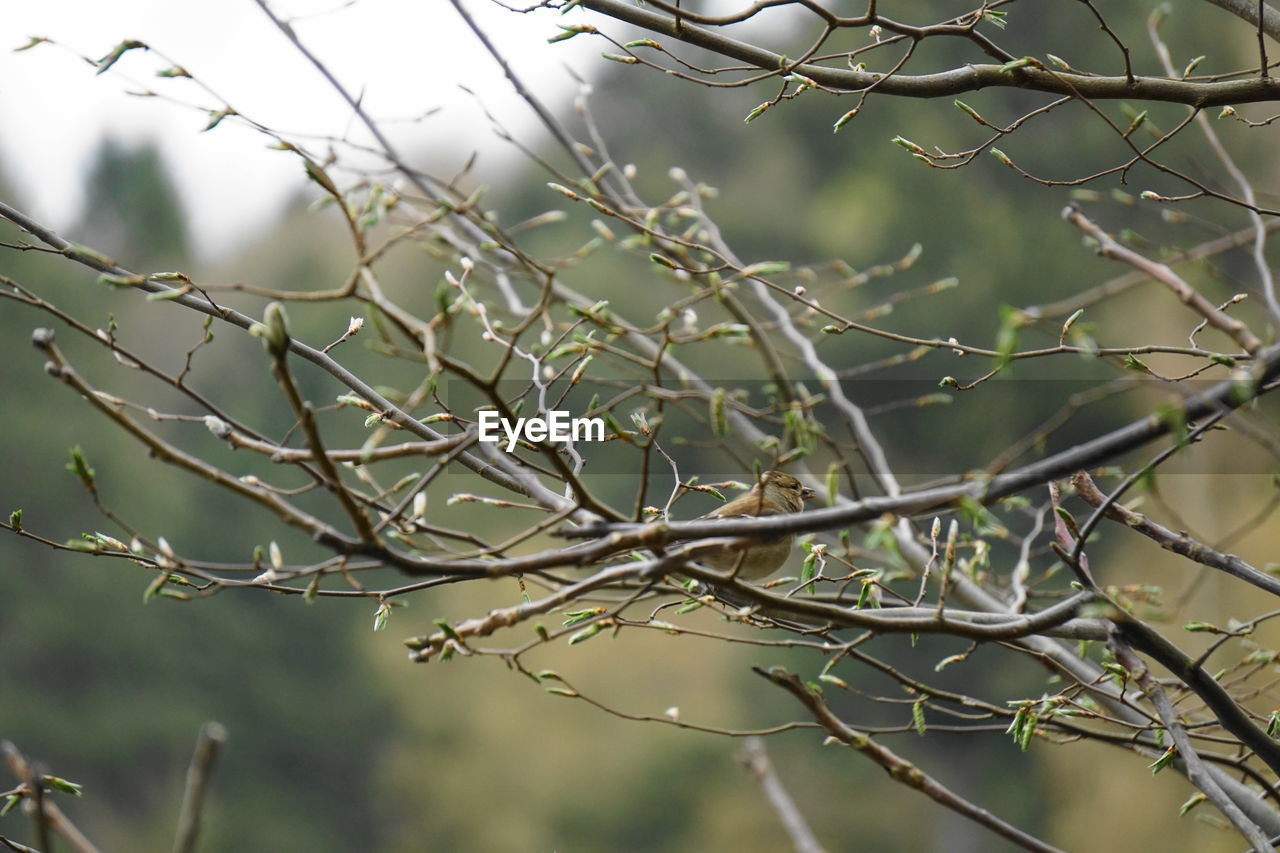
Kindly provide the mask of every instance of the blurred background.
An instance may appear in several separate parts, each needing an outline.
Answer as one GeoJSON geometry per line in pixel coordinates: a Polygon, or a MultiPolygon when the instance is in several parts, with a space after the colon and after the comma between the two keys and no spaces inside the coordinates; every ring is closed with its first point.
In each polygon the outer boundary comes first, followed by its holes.
{"type": "MultiPolygon", "coordinates": [[[[248,850],[781,850],[788,841],[728,738],[618,718],[548,693],[489,658],[412,666],[401,642],[441,617],[458,618],[520,601],[514,580],[419,593],[377,633],[372,602],[229,592],[191,604],[141,599],[150,575],[4,535],[0,548],[0,735],[86,789],[84,798],[59,803],[104,850],[169,850],[187,762],[200,723],[215,719],[227,727],[201,850],[248,850]]],[[[135,270],[180,269],[203,281],[317,290],[341,284],[352,260],[336,218],[322,209],[295,158],[267,149],[264,138],[231,123],[202,134],[209,115],[176,102],[219,108],[208,96],[152,76],[163,64],[181,64],[247,116],[293,134],[343,134],[352,116],[252,3],[47,2],[8,9],[0,71],[0,198],[135,270]],[[165,57],[131,54],[101,77],[76,54],[98,58],[126,37],[145,41],[165,57]],[[55,40],[17,54],[31,35],[55,40]]],[[[543,102],[572,123],[579,78],[591,82],[593,110],[618,162],[637,165],[637,186],[655,202],[676,191],[667,173],[674,165],[720,190],[709,211],[746,260],[844,261],[857,270],[895,261],[922,246],[917,263],[851,297],[870,309],[901,290],[955,276],[960,288],[896,306],[887,328],[989,344],[1002,324],[998,306],[1049,303],[1124,272],[1093,256],[1057,215],[1071,193],[1027,182],[989,157],[955,173],[929,170],[888,141],[895,135],[953,150],[977,144],[980,129],[947,102],[878,101],[838,135],[829,130],[847,105],[819,97],[785,103],[747,126],[741,119],[771,91],[710,91],[598,59],[602,44],[582,37],[552,46],[556,15],[516,15],[473,1],[469,6],[543,102]]],[[[545,133],[503,83],[501,73],[442,3],[294,3],[277,7],[423,168],[446,176],[480,153],[469,175],[509,224],[559,205],[543,171],[493,137],[485,107],[525,144],[554,158],[545,133]]],[[[1,301],[0,511],[24,508],[24,525],[59,540],[109,529],[65,464],[69,446],[82,445],[108,501],[191,554],[240,561],[254,545],[279,540],[289,558],[314,556],[260,513],[156,462],[43,372],[28,335],[49,317],[1,301]]],[[[1023,754],[1007,735],[897,734],[885,741],[950,786],[1018,826],[1072,849],[1237,850],[1240,841],[1210,820],[1175,815],[1191,791],[1183,779],[1101,746],[1035,744],[1023,754]]],[[[792,702],[751,673],[750,665],[822,666],[796,652],[630,633],[544,654],[538,661],[620,710],[748,731],[798,718],[792,702]]],[[[888,780],[880,770],[802,728],[768,740],[777,769],[828,850],[1004,850],[1004,843],[888,780]]],[[[1062,405],[1064,384],[1112,376],[1105,367],[1082,361],[1037,364],[976,402],[898,411],[881,423],[893,455],[919,480],[978,467],[1062,405]]],[[[0,271],[103,327],[113,314],[129,344],[173,370],[200,335],[200,319],[107,291],[59,258],[4,250],[0,271]]],[[[1218,458],[1206,448],[1161,479],[1162,497],[1212,542],[1271,499],[1274,459],[1218,458]]],[[[1257,610],[1249,596],[1148,543],[1115,536],[1100,543],[1094,569],[1118,582],[1165,585],[1172,624],[1257,610]],[[1194,607],[1175,605],[1194,586],[1194,607]]],[[[1193,245],[1248,224],[1240,213],[1204,206],[1175,221],[1134,198],[1160,180],[1102,184],[1083,202],[1110,230],[1129,229],[1152,251],[1193,245]]],[[[1115,162],[1122,152],[1114,137],[1077,107],[1025,131],[1005,150],[1027,169],[1066,179],[1115,162]]],[[[283,418],[257,343],[220,329],[191,381],[259,423],[283,418]]],[[[1190,323],[1176,301],[1140,287],[1088,320],[1104,343],[1182,342],[1190,323]]],[[[935,682],[987,696],[1035,698],[1051,687],[1031,663],[984,647],[935,682]]],[[[573,271],[575,287],[640,312],[671,302],[642,263],[601,254],[573,271]]],[[[1248,64],[1253,35],[1204,3],[1179,2],[1165,32],[1185,62],[1205,26],[1224,27],[1204,73],[1248,64]]],[[[914,396],[951,373],[970,380],[986,369],[937,355],[872,378],[891,383],[885,399],[914,396]]],[[[423,253],[402,253],[382,270],[387,286],[409,305],[428,302],[444,268],[423,253]]],[[[125,396],[167,402],[161,393],[65,333],[58,339],[91,378],[125,396]]],[[[1274,205],[1274,134],[1222,123],[1222,135],[1274,205]]],[[[1059,19],[1014,11],[1009,38],[1042,55],[1065,27],[1091,34],[1087,9],[1059,19]]],[[[1215,302],[1252,287],[1244,257],[1231,253],[1195,267],[1196,281],[1215,302]]],[[[874,652],[924,672],[965,644],[925,638],[916,646],[876,640],[874,652]]],[[[844,337],[827,352],[847,369],[902,350],[884,341],[844,337]]],[[[1142,4],[1107,10],[1142,62],[1151,62],[1142,4]]],[[[1099,432],[1151,407],[1122,401],[1087,418],[1060,440],[1099,432]]],[[[1009,119],[1037,101],[1023,92],[990,92],[968,99],[981,111],[1009,119]]],[[[1232,546],[1258,566],[1275,561],[1280,535],[1266,524],[1232,546]]],[[[534,243],[552,253],[588,239],[587,218],[576,212],[534,243]]],[[[1073,40],[1072,63],[1117,74],[1114,45],[1073,40]]],[[[1189,137],[1173,159],[1213,184],[1224,181],[1189,137]]],[[[299,308],[294,319],[318,341],[336,337],[331,318],[299,308]]],[[[855,724],[901,724],[902,708],[859,707],[855,724]]],[[[605,498],[626,501],[630,480],[612,471],[595,481],[605,498]]],[[[22,839],[27,829],[17,812],[0,821],[0,833],[22,839]]],[[[732,475],[724,459],[692,454],[709,474],[732,475]]],[[[375,371],[380,361],[350,344],[342,356],[375,371]]],[[[485,508],[440,506],[441,524],[485,508]]],[[[1167,126],[1183,114],[1171,106],[1151,116],[1167,126]]],[[[892,688],[859,671],[867,690],[892,688]]],[[[335,390],[311,378],[317,398],[335,390]]]]}

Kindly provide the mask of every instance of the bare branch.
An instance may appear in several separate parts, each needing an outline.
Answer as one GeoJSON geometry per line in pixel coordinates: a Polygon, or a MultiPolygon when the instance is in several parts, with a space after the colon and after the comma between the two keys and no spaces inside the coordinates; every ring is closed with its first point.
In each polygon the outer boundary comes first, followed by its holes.
{"type": "Polygon", "coordinates": [[[1272,39],[1280,42],[1280,12],[1270,5],[1262,0],[1205,0],[1253,25],[1272,39]]]}
{"type": "Polygon", "coordinates": [[[173,853],[194,853],[201,825],[201,819],[209,778],[213,770],[219,752],[226,739],[226,730],[217,722],[208,722],[201,727],[196,746],[188,771],[173,853]]]}
{"type": "MultiPolygon", "coordinates": [[[[1176,533],[1142,514],[1129,509],[1117,503],[1111,503],[1104,512],[1107,517],[1151,539],[1167,550],[1245,581],[1280,597],[1280,580],[1258,569],[1236,556],[1224,553],[1191,538],[1185,533],[1176,533]]],[[[1098,489],[1087,473],[1079,472],[1071,478],[1077,495],[1095,508],[1103,506],[1107,498],[1098,489]]]]}
{"type": "MultiPolygon", "coordinates": [[[[873,87],[884,95],[918,98],[942,98],[990,87],[1018,88],[1061,95],[1079,95],[1094,100],[1143,100],[1179,103],[1198,108],[1275,100],[1276,91],[1269,81],[1256,79],[1203,82],[1137,76],[1131,81],[1124,77],[1105,77],[1039,70],[1029,66],[1007,71],[1004,66],[977,64],[927,75],[885,75],[806,63],[789,69],[833,89],[854,92],[873,87]]],[[[783,55],[617,0],[582,0],[581,5],[607,16],[748,63],[760,69],[776,72],[783,67],[783,55]]]]}
{"type": "Polygon", "coordinates": [[[863,733],[851,728],[836,716],[818,693],[807,686],[794,674],[780,667],[774,667],[767,670],[756,667],[755,672],[788,692],[804,706],[829,734],[882,767],[894,781],[919,791],[945,807],[981,825],[1027,850],[1049,853],[1058,849],[1020,830],[988,811],[957,795],[917,767],[863,733]]]}
{"type": "Polygon", "coordinates": [[[740,757],[743,763],[760,785],[767,801],[777,814],[792,841],[796,853],[824,853],[824,849],[817,840],[808,824],[774,770],[766,752],[763,740],[758,737],[751,737],[745,742],[740,757]]]}
{"type": "Polygon", "coordinates": [[[1249,842],[1256,853],[1266,853],[1274,849],[1265,836],[1226,795],[1211,775],[1206,772],[1206,766],[1189,739],[1186,729],[1164,691],[1145,666],[1123,643],[1117,642],[1115,646],[1118,660],[1137,680],[1157,709],[1178,750],[1179,757],[1186,764],[1188,779],[1214,803],[1249,842]]]}
{"type": "MultiPolygon", "coordinates": [[[[1210,325],[1228,335],[1247,352],[1255,355],[1264,344],[1249,329],[1245,323],[1224,313],[1164,264],[1154,262],[1120,244],[1073,206],[1065,209],[1062,216],[1097,242],[1099,255],[1125,262],[1165,285],[1185,304],[1201,315],[1210,325]]],[[[1255,225],[1255,233],[1262,233],[1255,225]]]]}

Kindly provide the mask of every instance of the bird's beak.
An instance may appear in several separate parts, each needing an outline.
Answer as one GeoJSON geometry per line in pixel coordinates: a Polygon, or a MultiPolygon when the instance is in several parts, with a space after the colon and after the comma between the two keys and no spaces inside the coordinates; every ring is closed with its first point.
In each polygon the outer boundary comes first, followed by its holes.
{"type": "Polygon", "coordinates": [[[816,493],[812,488],[804,487],[801,492],[801,496],[802,500],[808,500],[812,499],[816,497],[816,493]]]}

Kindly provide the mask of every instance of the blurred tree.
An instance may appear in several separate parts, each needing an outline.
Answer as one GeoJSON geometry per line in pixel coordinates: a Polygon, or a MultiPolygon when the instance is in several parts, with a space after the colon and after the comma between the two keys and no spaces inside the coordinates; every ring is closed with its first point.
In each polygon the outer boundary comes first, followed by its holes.
{"type": "MultiPolygon", "coordinates": [[[[598,108],[584,86],[572,121],[562,122],[503,68],[560,145],[494,200],[472,175],[437,177],[412,166],[353,92],[334,84],[368,139],[294,137],[229,105],[203,114],[258,131],[300,160],[321,211],[346,235],[341,269],[323,263],[338,241],[295,218],[235,275],[150,273],[161,203],[150,197],[96,226],[92,218],[145,184],[146,159],[103,149],[100,193],[83,227],[105,242],[68,243],[9,203],[0,212],[46,249],[99,275],[97,295],[55,306],[66,294],[26,270],[3,295],[61,325],[34,337],[49,376],[143,451],[91,446],[65,479],[103,517],[10,517],[11,534],[113,565],[100,582],[213,623],[232,611],[237,630],[204,660],[219,687],[246,671],[240,729],[266,768],[228,764],[227,774],[293,780],[285,796],[222,803],[243,824],[211,823],[213,844],[316,847],[332,825],[345,846],[598,847],[661,850],[795,846],[967,849],[1101,847],[1122,833],[1130,846],[1268,850],[1280,830],[1273,614],[1276,577],[1226,549],[1273,547],[1274,484],[1204,475],[1275,470],[1280,313],[1266,250],[1277,212],[1253,183],[1268,179],[1266,158],[1228,150],[1273,132],[1271,119],[1242,105],[1276,101],[1267,48],[1280,29],[1267,7],[1227,6],[1243,23],[1220,39],[1201,26],[1065,3],[1039,16],[996,2],[920,24],[796,3],[785,29],[753,29],[778,3],[718,16],[664,2],[548,1],[562,39],[606,39],[611,61],[661,78],[607,77],[598,108]],[[379,628],[411,622],[413,661],[492,657],[550,695],[528,713],[475,659],[424,685],[359,657],[354,635],[325,630],[309,602],[352,603],[379,628]],[[707,741],[685,750],[666,737],[683,727],[724,736],[818,734],[847,751],[779,738],[749,756],[760,799],[730,789],[707,741]],[[560,410],[601,419],[602,443],[529,434],[504,450],[478,429],[484,409],[509,421],[560,410]],[[708,555],[797,539],[796,570],[771,582],[708,568],[708,555]],[[1131,768],[1167,770],[1143,790],[1075,791],[1052,775],[1107,777],[1109,748],[1131,768]],[[143,453],[198,483],[177,502],[177,478],[137,485],[143,453]],[[744,517],[685,522],[737,490],[747,491],[744,517]],[[310,821],[307,806],[341,812],[353,789],[370,794],[360,817],[310,821]],[[671,727],[663,736],[614,741],[626,724],[671,727]],[[892,139],[898,163],[866,152],[865,139],[892,139]],[[104,322],[91,298],[132,307],[104,322]],[[799,513],[806,487],[829,506],[799,513]],[[1164,820],[1181,805],[1206,825],[1164,820]],[[649,31],[642,40],[614,31],[618,20],[649,31]],[[1216,129],[1199,110],[1229,106],[1216,129]],[[295,719],[296,700],[322,709],[295,719]]],[[[139,674],[103,659],[65,679],[33,652],[10,675],[60,706],[102,671],[107,686],[130,685],[139,674]]],[[[323,70],[293,25],[262,5],[287,39],[323,70]]],[[[190,658],[168,643],[151,653],[173,672],[190,658]]],[[[126,41],[96,64],[101,72],[141,44],[126,41]]],[[[458,0],[453,5],[497,61],[504,62],[458,0]]],[[[62,635],[53,661],[71,661],[77,644],[62,635]]],[[[130,728],[132,754],[146,751],[145,729],[130,728]]],[[[85,703],[123,717],[109,695],[85,703]]],[[[35,779],[13,796],[39,802],[35,779]]],[[[84,744],[57,765],[90,760],[84,744]]],[[[46,577],[18,590],[39,598],[46,577]]]]}
{"type": "Polygon", "coordinates": [[[144,269],[181,268],[190,262],[189,238],[180,196],[165,166],[160,149],[151,143],[128,146],[109,136],[103,138],[92,158],[85,182],[84,212],[74,231],[88,243],[116,256],[126,257],[144,269]]]}
{"type": "MultiPolygon", "coordinates": [[[[296,599],[216,600],[191,611],[152,606],[140,609],[140,588],[117,584],[112,572],[90,571],[69,555],[4,536],[0,541],[0,660],[0,681],[16,688],[0,692],[0,736],[87,787],[87,801],[67,807],[105,849],[171,850],[186,763],[197,728],[207,719],[219,719],[230,731],[230,751],[220,759],[220,772],[253,783],[226,785],[213,794],[214,809],[236,819],[207,822],[202,844],[216,850],[357,848],[378,842],[380,829],[369,813],[347,808],[351,787],[370,786],[377,765],[369,758],[396,736],[397,724],[353,637],[368,624],[366,614],[297,607],[296,599]],[[316,820],[316,814],[341,815],[341,820],[316,820]]],[[[230,529],[264,544],[280,534],[255,510],[214,490],[201,491],[176,472],[153,467],[124,432],[83,428],[77,399],[48,393],[47,379],[39,373],[39,355],[25,343],[40,317],[8,300],[0,311],[0,337],[15,344],[0,365],[0,385],[12,401],[28,401],[0,423],[6,452],[0,486],[4,515],[23,507],[26,524],[88,532],[105,526],[88,494],[64,468],[68,447],[81,446],[104,483],[100,497],[128,496],[128,519],[163,526],[167,538],[216,554],[230,529]]],[[[169,174],[154,148],[127,149],[107,141],[90,172],[83,228],[123,255],[163,270],[188,263],[185,220],[169,174]]],[[[102,287],[78,279],[33,252],[13,253],[5,258],[4,280],[40,287],[51,306],[72,306],[89,327],[108,328],[111,308],[122,318],[138,315],[102,287]]],[[[198,339],[199,324],[156,323],[144,313],[136,343],[167,353],[198,339]]],[[[117,364],[103,366],[123,395],[155,393],[154,384],[117,364]]],[[[97,355],[70,337],[71,327],[57,320],[68,353],[97,355]]],[[[5,224],[3,240],[13,245],[30,237],[5,224]]],[[[305,275],[280,279],[301,287],[305,275]]]]}

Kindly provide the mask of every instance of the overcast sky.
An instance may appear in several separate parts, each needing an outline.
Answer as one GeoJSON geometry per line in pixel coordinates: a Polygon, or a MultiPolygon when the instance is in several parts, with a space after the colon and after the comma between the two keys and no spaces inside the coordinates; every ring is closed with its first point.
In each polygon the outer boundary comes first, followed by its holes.
{"type": "MultiPolygon", "coordinates": [[[[58,230],[73,224],[82,200],[81,184],[91,152],[105,132],[123,140],[155,140],[177,176],[202,254],[225,251],[277,216],[285,199],[305,183],[296,158],[267,148],[267,138],[227,122],[203,134],[208,115],[159,100],[126,94],[143,88],[214,109],[225,106],[187,80],[155,77],[168,63],[154,53],[130,52],[101,77],[76,54],[99,58],[124,39],[142,40],[202,80],[239,111],[269,126],[294,132],[342,134],[352,117],[333,91],[250,0],[41,0],[5,3],[0,66],[0,169],[18,185],[29,211],[58,230]],[[30,36],[47,36],[66,48],[47,44],[15,54],[30,36]]],[[[363,89],[366,109],[382,118],[408,118],[437,107],[443,110],[421,124],[391,123],[387,126],[405,150],[428,154],[437,163],[460,164],[479,147],[488,163],[499,158],[486,118],[458,84],[472,88],[518,130],[534,126],[530,112],[512,96],[499,70],[445,0],[278,0],[271,5],[283,17],[291,17],[301,38],[353,93],[363,89]]],[[[528,82],[551,105],[564,108],[573,98],[574,85],[564,65],[589,73],[607,44],[580,37],[552,46],[545,43],[564,19],[546,12],[522,16],[500,10],[487,0],[463,0],[528,82]]]]}

